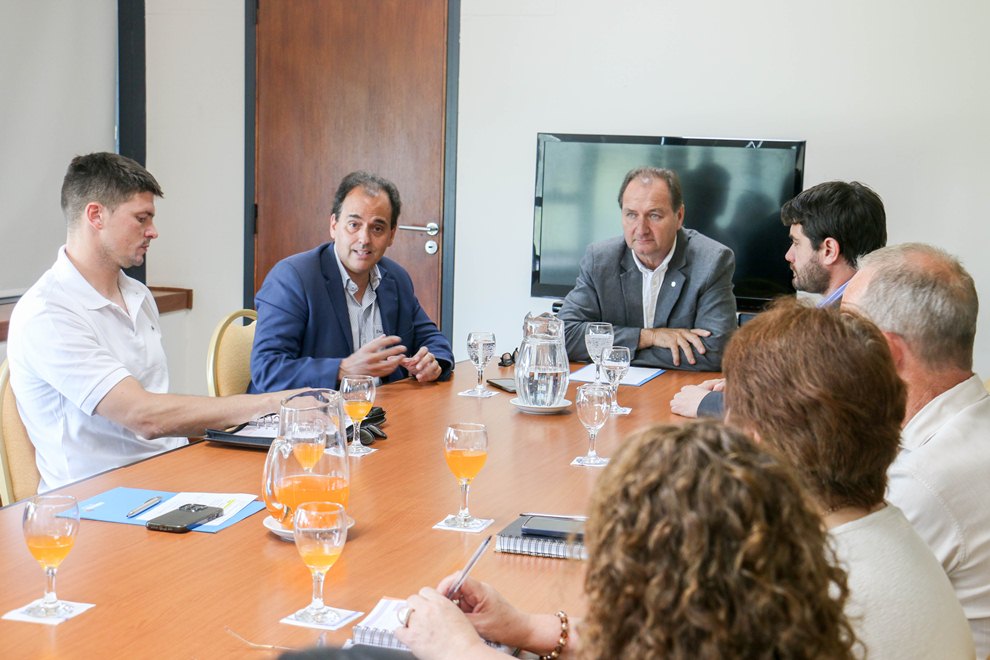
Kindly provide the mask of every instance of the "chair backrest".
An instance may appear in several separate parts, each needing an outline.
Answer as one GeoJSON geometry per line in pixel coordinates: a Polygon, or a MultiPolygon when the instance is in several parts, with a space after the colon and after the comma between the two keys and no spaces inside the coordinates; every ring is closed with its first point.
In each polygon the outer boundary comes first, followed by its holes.
{"type": "Polygon", "coordinates": [[[40,479],[35,459],[35,450],[18,412],[15,397],[9,382],[8,362],[4,360],[0,366],[0,473],[0,504],[7,505],[13,502],[36,495],[40,479]]]}
{"type": "Polygon", "coordinates": [[[223,396],[246,393],[250,380],[250,357],[253,344],[257,314],[254,310],[242,309],[231,313],[222,320],[215,329],[209,345],[207,371],[208,391],[211,396],[223,396]],[[245,318],[253,321],[247,325],[234,322],[245,318]]]}

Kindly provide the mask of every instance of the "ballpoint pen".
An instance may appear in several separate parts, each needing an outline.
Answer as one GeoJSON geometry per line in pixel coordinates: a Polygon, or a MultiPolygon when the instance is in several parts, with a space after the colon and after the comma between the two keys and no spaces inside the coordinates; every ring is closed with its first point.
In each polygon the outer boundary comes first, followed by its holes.
{"type": "Polygon", "coordinates": [[[474,566],[480,558],[492,540],[492,536],[490,534],[479,546],[462,570],[460,576],[456,582],[449,588],[445,594],[446,598],[453,600],[453,598],[460,590],[474,566]]]}
{"type": "Polygon", "coordinates": [[[579,515],[566,515],[546,513],[539,513],[527,512],[519,514],[522,517],[541,517],[559,519],[581,521],[587,521],[587,516],[579,515]]]}
{"type": "Polygon", "coordinates": [[[155,506],[162,501],[162,496],[154,496],[126,514],[126,518],[131,518],[141,514],[155,506]]]}

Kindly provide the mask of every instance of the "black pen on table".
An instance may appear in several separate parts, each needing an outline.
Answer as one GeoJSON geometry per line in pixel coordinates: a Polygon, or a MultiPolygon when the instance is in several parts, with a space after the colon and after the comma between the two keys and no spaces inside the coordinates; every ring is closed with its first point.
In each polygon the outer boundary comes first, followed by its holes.
{"type": "Polygon", "coordinates": [[[447,591],[444,596],[448,599],[453,600],[455,596],[460,590],[474,566],[480,558],[492,540],[492,536],[490,534],[479,546],[462,570],[459,578],[447,591]]]}
{"type": "Polygon", "coordinates": [[[162,496],[154,496],[126,514],[126,518],[131,518],[145,512],[160,503],[162,500],[162,496]]]}

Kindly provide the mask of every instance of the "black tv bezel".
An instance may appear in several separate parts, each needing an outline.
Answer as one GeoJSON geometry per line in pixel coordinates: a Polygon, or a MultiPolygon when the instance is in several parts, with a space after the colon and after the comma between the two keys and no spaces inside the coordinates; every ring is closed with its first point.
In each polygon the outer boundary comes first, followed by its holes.
{"type": "MultiPolygon", "coordinates": [[[[787,139],[765,139],[620,135],[538,132],[535,175],[534,208],[531,275],[531,296],[536,297],[560,299],[565,297],[574,286],[540,283],[540,263],[541,237],[538,230],[542,227],[542,190],[544,146],[547,141],[617,144],[692,146],[715,146],[739,148],[796,150],[793,198],[803,190],[804,171],[807,140],[787,139]]],[[[770,297],[737,297],[737,310],[748,311],[761,309],[769,302],[770,297]]]]}

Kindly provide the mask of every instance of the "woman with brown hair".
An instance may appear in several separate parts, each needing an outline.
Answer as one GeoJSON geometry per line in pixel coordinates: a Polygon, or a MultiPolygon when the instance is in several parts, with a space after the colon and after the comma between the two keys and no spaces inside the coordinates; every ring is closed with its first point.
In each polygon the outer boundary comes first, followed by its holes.
{"type": "Polygon", "coordinates": [[[844,573],[829,562],[825,530],[790,469],[773,456],[756,448],[745,435],[711,421],[678,426],[659,426],[640,433],[627,440],[602,475],[595,492],[585,535],[589,556],[585,585],[589,612],[581,623],[570,622],[565,615],[532,615],[519,612],[487,584],[469,579],[460,591],[459,607],[442,595],[456,575],[442,581],[438,590],[426,588],[408,599],[408,625],[396,634],[420,658],[505,657],[484,645],[482,637],[556,658],[570,656],[589,658],[850,658],[854,635],[842,612],[847,593],[844,573]]]}
{"type": "Polygon", "coordinates": [[[898,508],[884,501],[888,468],[898,452],[901,422],[905,409],[905,388],[897,373],[888,345],[879,329],[859,314],[812,308],[792,301],[778,304],[742,327],[731,341],[723,361],[728,420],[752,433],[762,445],[779,453],[800,475],[834,540],[836,553],[848,574],[850,596],[846,611],[869,658],[974,658],[974,649],[969,626],[948,579],[932,553],[898,508]]]}

